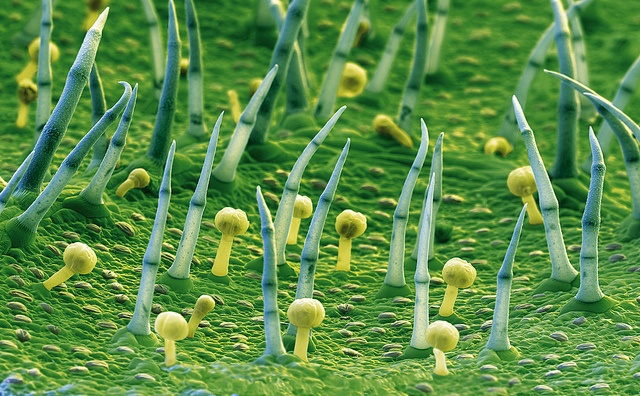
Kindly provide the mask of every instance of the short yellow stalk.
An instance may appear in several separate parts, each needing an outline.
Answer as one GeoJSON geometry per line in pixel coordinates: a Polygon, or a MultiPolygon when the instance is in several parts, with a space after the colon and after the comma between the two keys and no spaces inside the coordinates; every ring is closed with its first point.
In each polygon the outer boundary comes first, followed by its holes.
{"type": "Polygon", "coordinates": [[[456,347],[459,339],[459,332],[453,325],[447,322],[439,320],[432,323],[428,326],[426,333],[427,342],[433,347],[433,352],[436,360],[436,364],[434,370],[434,374],[442,376],[445,376],[449,374],[446,364],[446,359],[444,353],[450,351],[456,347]]]}
{"type": "Polygon", "coordinates": [[[443,301],[440,307],[439,311],[439,315],[443,317],[447,317],[453,314],[453,310],[454,304],[457,297],[458,292],[458,288],[451,285],[447,285],[443,301]]]}
{"type": "Polygon", "coordinates": [[[458,288],[466,288],[472,285],[476,277],[476,270],[470,263],[465,260],[458,258],[453,258],[448,260],[443,267],[442,276],[447,285],[444,298],[439,311],[440,316],[445,317],[450,316],[453,312],[453,308],[458,292],[458,288]]]}
{"type": "Polygon", "coordinates": [[[543,219],[533,195],[529,195],[521,197],[523,204],[527,204],[527,212],[529,219],[529,223],[532,225],[536,225],[543,224],[543,219]]]}
{"type": "Polygon", "coordinates": [[[263,80],[260,78],[255,78],[251,80],[249,88],[249,96],[250,98],[253,97],[253,96],[260,86],[261,85],[263,80]]]}
{"type": "Polygon", "coordinates": [[[353,210],[345,210],[336,217],[335,229],[340,236],[338,254],[338,261],[335,270],[338,271],[350,271],[350,261],[351,255],[352,239],[363,234],[367,227],[366,218],[362,213],[351,211],[353,210]]]}
{"type": "Polygon", "coordinates": [[[49,290],[65,281],[75,274],[89,274],[93,269],[97,261],[97,257],[95,253],[90,247],[83,243],[79,242],[75,242],[67,246],[63,254],[63,259],[66,265],[49,278],[43,282],[43,286],[48,290],[49,290]]]}
{"type": "Polygon", "coordinates": [[[29,61],[27,65],[23,69],[16,77],[16,81],[19,83],[24,80],[31,80],[36,73],[37,69],[39,49],[39,38],[37,38],[31,42],[28,47],[29,61]]]}
{"type": "Polygon", "coordinates": [[[232,117],[236,125],[239,121],[242,113],[242,111],[238,96],[237,91],[233,89],[227,91],[228,98],[229,100],[232,117]]]}
{"type": "Polygon", "coordinates": [[[206,314],[213,310],[215,306],[215,302],[211,296],[207,295],[201,295],[196,302],[194,309],[190,318],[188,322],[188,338],[193,338],[198,326],[206,314]]]}
{"type": "Polygon", "coordinates": [[[59,285],[67,280],[75,274],[71,269],[65,266],[52,275],[50,278],[43,282],[44,289],[50,290],[54,287],[59,285]]]}
{"type": "Polygon", "coordinates": [[[294,355],[298,356],[302,360],[306,362],[308,361],[307,354],[310,332],[311,329],[307,327],[297,327],[297,333],[295,343],[294,351],[294,355]]]}
{"type": "Polygon", "coordinates": [[[175,343],[176,340],[181,340],[187,337],[188,333],[188,325],[183,316],[178,313],[168,311],[159,314],[154,324],[155,331],[165,340],[164,348],[165,356],[165,366],[171,366],[177,362],[175,343]]]}
{"type": "Polygon", "coordinates": [[[218,276],[226,276],[228,273],[228,267],[230,256],[231,249],[233,244],[233,236],[223,234],[220,241],[212,269],[212,274],[218,276]]]}
{"type": "Polygon", "coordinates": [[[175,341],[170,339],[165,339],[164,345],[165,359],[165,366],[169,367],[173,365],[177,362],[176,353],[175,341]]]}
{"type": "MultiPolygon", "coordinates": [[[[37,72],[40,41],[39,37],[31,42],[28,47],[28,53],[30,58],[28,63],[25,67],[16,77],[16,82],[20,83],[21,81],[26,80],[31,80],[37,72]]],[[[52,63],[57,61],[59,57],[59,51],[58,47],[54,44],[50,42],[50,59],[52,63]]]]}
{"type": "Polygon", "coordinates": [[[212,274],[216,276],[227,276],[229,260],[234,237],[244,234],[250,225],[245,212],[239,209],[225,207],[216,214],[214,221],[215,227],[223,233],[218,248],[212,269],[212,274]]]}
{"type": "Polygon", "coordinates": [[[436,364],[434,369],[434,373],[441,376],[445,376],[449,374],[450,373],[446,366],[446,358],[444,352],[434,347],[433,352],[434,356],[436,360],[436,364]]]}
{"type": "Polygon", "coordinates": [[[305,196],[298,195],[295,200],[294,207],[293,215],[287,239],[287,245],[293,245],[297,244],[297,239],[302,218],[307,218],[311,216],[313,212],[313,208],[311,199],[305,196]]]}
{"type": "Polygon", "coordinates": [[[118,188],[116,192],[116,196],[122,198],[127,192],[133,188],[143,188],[149,185],[150,181],[150,177],[146,170],[142,168],[137,168],[132,170],[127,179],[118,188]]]}
{"type": "Polygon", "coordinates": [[[352,242],[351,238],[344,237],[340,237],[339,243],[337,264],[335,270],[338,271],[343,271],[350,272],[350,262],[351,254],[352,242]]]}
{"type": "Polygon", "coordinates": [[[293,217],[291,223],[288,236],[287,239],[287,245],[293,245],[297,244],[297,240],[299,229],[301,222],[301,218],[297,217],[293,217]]]}
{"type": "Polygon", "coordinates": [[[511,171],[507,180],[507,185],[511,193],[517,196],[521,197],[523,203],[527,204],[527,212],[529,219],[529,223],[532,225],[538,225],[543,224],[543,219],[539,210],[536,202],[532,194],[537,191],[537,187],[531,166],[524,166],[511,171]]]}
{"type": "Polygon", "coordinates": [[[18,109],[18,115],[16,121],[16,126],[19,128],[23,128],[26,126],[28,113],[28,108],[27,104],[21,101],[20,101],[18,109]]]}
{"type": "Polygon", "coordinates": [[[311,328],[319,326],[325,317],[325,310],[321,303],[317,300],[310,298],[300,298],[295,300],[289,307],[287,314],[290,321],[297,328],[294,350],[294,354],[304,361],[308,361],[307,356],[307,352],[311,328]]]}
{"type": "Polygon", "coordinates": [[[485,143],[484,150],[484,154],[493,154],[497,152],[504,157],[513,151],[513,148],[507,139],[503,137],[499,136],[500,137],[494,137],[490,139],[485,143]]]}
{"type": "Polygon", "coordinates": [[[409,148],[413,148],[413,142],[411,137],[393,121],[390,117],[386,115],[380,114],[375,117],[373,123],[374,129],[379,135],[391,137],[401,144],[401,145],[409,148]]]}

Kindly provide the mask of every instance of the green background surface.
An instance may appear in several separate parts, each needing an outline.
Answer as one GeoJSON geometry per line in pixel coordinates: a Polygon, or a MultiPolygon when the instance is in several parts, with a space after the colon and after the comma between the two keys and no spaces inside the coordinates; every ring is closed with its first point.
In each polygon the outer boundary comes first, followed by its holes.
{"type": "MultiPolygon", "coordinates": [[[[473,263],[479,275],[470,289],[461,290],[455,309],[466,325],[457,348],[447,354],[451,377],[433,378],[434,358],[395,361],[382,355],[409,345],[413,316],[413,300],[373,299],[385,276],[394,207],[388,201],[397,199],[416,151],[374,134],[371,122],[377,113],[396,114],[411,59],[414,34],[408,29],[378,109],[357,98],[335,102],[349,107],[307,168],[299,191],[316,202],[347,137],[352,138],[351,151],[322,237],[315,296],[326,306],[327,318],[314,333],[317,348],[308,362],[266,366],[251,363],[263,353],[262,300],[259,274],[243,269],[246,262],[261,256],[260,222],[255,201],[255,185],[261,186],[274,215],[288,170],[316,130],[292,131],[273,126],[270,135],[290,156],[266,164],[245,157],[239,168],[236,191],[224,194],[212,184],[195,255],[200,264],[191,268],[195,289],[188,295],[155,292],[156,309],[178,311],[191,308],[200,294],[215,294],[224,300],[205,318],[210,326],[198,329],[194,339],[177,342],[178,365],[166,369],[156,347],[114,345],[110,340],[117,329],[126,325],[135,304],[142,260],[155,214],[157,197],[152,188],[131,191],[121,200],[109,189],[106,199],[113,218],[99,223],[100,233],[81,216],[62,210],[42,222],[35,245],[0,257],[0,341],[0,393],[105,394],[333,394],[356,395],[422,393],[473,395],[489,392],[527,395],[548,390],[562,395],[593,391],[619,395],[640,393],[639,323],[638,240],[624,241],[619,225],[631,209],[628,183],[618,146],[608,158],[600,238],[600,282],[603,292],[620,303],[607,315],[572,313],[559,315],[559,310],[578,290],[534,295],[533,288],[551,272],[543,228],[525,225],[514,269],[510,324],[510,341],[521,353],[520,359],[481,366],[477,358],[488,338],[498,271],[521,206],[520,199],[510,194],[505,183],[510,170],[528,163],[521,143],[507,159],[481,154],[483,143],[496,132],[530,51],[553,17],[549,1],[452,1],[439,73],[423,86],[410,133],[417,138],[421,116],[429,128],[432,148],[438,133],[445,131],[443,193],[461,196],[464,202],[444,202],[438,214],[438,226],[452,226],[451,239],[435,246],[438,261],[458,256],[473,263]],[[211,225],[216,212],[227,205],[245,210],[252,225],[234,244],[230,266],[231,286],[215,284],[208,277],[221,234],[211,225]],[[93,246],[100,260],[91,275],[71,278],[44,301],[29,288],[60,269],[65,244],[78,240],[93,246]],[[352,272],[342,277],[334,273],[338,239],[333,224],[336,215],[345,208],[365,213],[369,230],[353,241],[352,272]],[[136,233],[129,237],[113,224],[119,220],[131,224],[136,233]],[[350,302],[354,310],[342,315],[336,306],[350,302]],[[29,332],[30,341],[18,341],[18,328],[29,332]],[[568,336],[563,342],[549,336],[560,330],[568,336]],[[26,311],[11,309],[10,302],[22,302],[26,311]],[[382,312],[394,313],[394,319],[379,319],[382,312]],[[613,262],[612,254],[622,254],[627,258],[613,262]],[[104,271],[113,271],[118,278],[109,280],[104,271]],[[591,388],[604,382],[611,390],[591,388]],[[43,302],[53,309],[50,314],[41,307],[43,302]]],[[[255,1],[244,2],[197,0],[205,65],[205,123],[211,128],[220,111],[229,109],[226,91],[236,88],[243,106],[247,103],[249,80],[266,75],[272,47],[255,45],[255,1]]],[[[122,93],[117,81],[141,84],[138,103],[121,163],[125,166],[147,150],[157,105],[152,85],[148,31],[139,2],[114,0],[97,57],[109,106],[122,93]]],[[[611,98],[622,76],[640,52],[640,1],[595,0],[583,15],[592,89],[611,98]]],[[[25,48],[12,46],[11,39],[22,28],[38,2],[9,0],[0,15],[0,99],[3,110],[0,114],[0,175],[7,181],[32,145],[34,104],[27,129],[14,127],[17,102],[15,76],[28,60],[25,48]]],[[[352,4],[346,0],[311,1],[307,50],[313,97],[317,94],[342,24],[352,4]]],[[[175,176],[159,276],[171,265],[207,144],[177,147],[195,166],[175,176]]],[[[552,164],[555,147],[558,80],[540,73],[536,78],[525,110],[548,168],[552,164]]],[[[84,1],[59,1],[55,9],[53,39],[61,49],[60,61],[53,65],[54,104],[83,37],[84,1]]],[[[374,34],[348,57],[373,74],[389,33],[409,1],[372,1],[370,5],[374,34]]],[[[91,125],[90,93],[87,88],[53,162],[54,170],[91,125]]],[[[577,205],[561,208],[562,227],[572,264],[578,267],[582,209],[577,205]]],[[[414,193],[407,232],[407,257],[415,244],[421,200],[428,181],[429,154],[414,193]]],[[[173,133],[177,137],[188,128],[187,79],[182,77],[173,133]]],[[[278,293],[283,331],[287,322],[285,312],[295,295],[295,279],[281,279],[278,293]]],[[[446,288],[438,271],[431,271],[430,304],[437,309],[446,288]]],[[[235,125],[228,110],[223,121],[216,164],[220,159],[235,125]]],[[[77,194],[89,181],[80,170],[60,198],[77,194]]],[[[587,128],[602,121],[580,121],[580,163],[588,150],[587,128]]],[[[185,58],[188,53],[183,2],[176,3],[185,58]]],[[[297,268],[301,245],[286,248],[289,263],[297,268]]],[[[165,42],[167,4],[156,2],[165,42]]],[[[631,118],[640,119],[638,94],[626,107],[631,118]]],[[[550,51],[544,66],[557,71],[557,55],[550,51]]],[[[413,291],[413,271],[406,271],[407,282],[413,291]]],[[[285,105],[281,105],[274,118],[279,123],[285,105]]],[[[19,213],[7,208],[1,218],[19,213]]],[[[436,2],[428,1],[432,18],[436,2]]]]}

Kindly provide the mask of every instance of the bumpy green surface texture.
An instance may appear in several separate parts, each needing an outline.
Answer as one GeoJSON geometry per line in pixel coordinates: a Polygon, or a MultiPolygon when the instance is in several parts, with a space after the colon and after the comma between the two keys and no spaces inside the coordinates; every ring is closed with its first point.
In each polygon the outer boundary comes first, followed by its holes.
{"type": "MultiPolygon", "coordinates": [[[[316,278],[316,298],[323,302],[328,316],[313,332],[316,347],[308,363],[286,358],[254,364],[264,351],[260,276],[244,267],[263,253],[254,187],[260,184],[272,212],[294,160],[318,129],[272,129],[270,139],[288,154],[268,163],[245,155],[233,187],[223,192],[212,183],[192,270],[193,292],[184,295],[158,287],[152,321],[161,310],[178,311],[191,308],[200,294],[215,294],[221,298],[193,338],[177,342],[178,364],[167,371],[157,347],[135,343],[134,337],[121,337],[119,346],[110,341],[118,329],[125,327],[134,308],[143,256],[153,222],[159,182],[155,177],[147,189],[133,190],[119,200],[112,185],[104,198],[111,217],[89,219],[61,205],[64,198],[76,195],[90,181],[80,170],[40,226],[35,244],[0,257],[0,381],[0,393],[121,394],[294,394],[419,394],[429,388],[436,394],[478,395],[490,391],[523,395],[550,388],[558,394],[573,394],[609,386],[609,394],[636,394],[640,388],[640,335],[639,240],[625,241],[619,225],[631,209],[627,179],[618,147],[608,157],[600,236],[600,281],[603,292],[618,303],[603,314],[558,311],[575,295],[576,289],[535,295],[534,289],[549,275],[550,264],[542,227],[524,226],[515,264],[509,340],[521,355],[514,361],[495,359],[483,367],[477,360],[486,343],[494,302],[495,280],[522,201],[508,192],[505,181],[510,170],[528,163],[521,143],[507,159],[480,154],[485,140],[495,134],[531,48],[553,18],[549,1],[453,1],[438,74],[423,86],[412,125],[414,138],[419,130],[419,117],[424,117],[433,138],[445,131],[443,193],[464,198],[457,203],[445,197],[436,222],[452,229],[449,241],[435,244],[436,259],[442,263],[457,255],[473,263],[479,274],[473,286],[460,292],[454,310],[463,319],[458,347],[446,354],[451,377],[433,376],[434,357],[394,361],[410,343],[414,293],[404,298],[375,299],[384,278],[394,206],[415,152],[375,134],[370,123],[378,112],[393,113],[397,108],[413,52],[413,29],[408,29],[378,110],[355,98],[336,102],[350,106],[306,169],[299,192],[316,200],[347,137],[352,139],[350,152],[322,240],[316,278]],[[246,210],[252,226],[232,247],[229,285],[208,278],[220,235],[212,223],[216,212],[227,205],[246,210]],[[99,261],[91,275],[75,276],[47,295],[36,285],[61,267],[63,246],[77,239],[95,248],[99,261]],[[365,213],[369,230],[354,240],[350,274],[334,276],[338,240],[331,219],[346,208],[365,213]],[[115,222],[129,222],[135,234],[127,236],[115,222]],[[349,313],[336,308],[343,302],[355,306],[349,313]]],[[[266,74],[272,47],[254,45],[255,1],[200,1],[196,1],[204,45],[205,123],[211,126],[221,109],[228,109],[226,90],[237,89],[243,106],[247,104],[249,80],[266,74]]],[[[118,80],[141,84],[138,104],[121,161],[122,169],[146,152],[157,106],[153,88],[148,34],[139,2],[113,1],[98,56],[108,104],[119,97],[118,80]]],[[[583,17],[589,59],[591,88],[610,94],[640,51],[640,1],[595,0],[583,17]]],[[[8,45],[40,2],[33,0],[14,0],[0,15],[0,105],[0,174],[6,181],[32,146],[34,104],[27,129],[14,128],[17,101],[14,77],[28,60],[26,49],[8,45]]],[[[308,63],[314,96],[351,4],[342,0],[314,1],[309,10],[308,63]]],[[[173,190],[159,276],[165,273],[172,260],[206,148],[206,142],[176,148],[196,165],[174,171],[173,190]]],[[[525,110],[547,167],[554,161],[558,81],[541,73],[536,79],[525,110]]],[[[57,99],[82,37],[83,1],[57,1],[52,38],[61,48],[61,59],[53,65],[53,101],[57,99]]],[[[349,55],[372,74],[390,31],[409,1],[371,1],[370,8],[375,35],[349,55]]],[[[560,196],[562,225],[571,262],[578,267],[582,202],[560,196]]],[[[86,89],[54,160],[52,172],[90,126],[90,96],[86,89]]],[[[416,185],[407,232],[407,258],[415,242],[421,199],[429,179],[425,168],[416,185]]],[[[187,81],[182,77],[172,136],[180,136],[188,128],[187,81]]],[[[279,304],[283,332],[288,323],[285,313],[295,294],[295,278],[279,281],[279,304]]],[[[439,271],[433,269],[430,300],[434,317],[445,290],[439,271]]],[[[228,111],[221,129],[218,162],[235,126],[228,111]]],[[[580,161],[588,153],[587,122],[579,122],[580,161]]],[[[161,28],[166,38],[167,2],[156,1],[161,28]]],[[[636,94],[627,107],[630,117],[640,120],[640,95],[636,94]]],[[[298,268],[301,245],[287,248],[289,265],[298,268]]],[[[182,38],[186,38],[184,3],[176,3],[182,38]]],[[[0,216],[0,225],[20,212],[10,205],[0,216]]],[[[550,52],[545,67],[557,71],[557,56],[550,52]]],[[[302,222],[301,235],[308,229],[308,220],[302,222]]]]}

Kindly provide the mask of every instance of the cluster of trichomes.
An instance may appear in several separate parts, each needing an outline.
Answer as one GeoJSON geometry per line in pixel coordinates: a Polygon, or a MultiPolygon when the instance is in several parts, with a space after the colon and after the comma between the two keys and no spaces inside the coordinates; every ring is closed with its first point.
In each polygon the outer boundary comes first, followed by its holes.
{"type": "MultiPolygon", "coordinates": [[[[246,266],[261,271],[264,303],[265,358],[274,357],[279,362],[289,348],[305,362],[311,328],[321,325],[325,310],[313,296],[315,271],[323,230],[350,147],[348,138],[314,212],[309,199],[298,195],[304,169],[345,110],[344,106],[331,116],[336,96],[374,95],[382,91],[404,31],[413,13],[417,13],[414,59],[396,121],[380,113],[373,122],[375,131],[411,148],[413,143],[409,128],[424,75],[437,69],[439,47],[443,38],[448,2],[441,0],[431,43],[427,43],[427,17],[425,0],[414,0],[394,29],[374,77],[368,84],[363,69],[346,61],[350,50],[370,29],[366,0],[356,0],[345,24],[314,108],[310,110],[304,54],[304,34],[300,34],[310,1],[293,0],[285,12],[279,0],[261,2],[259,19],[271,19],[280,31],[267,76],[256,85],[249,103],[242,112],[235,93],[229,93],[236,128],[219,164],[212,168],[223,114],[219,116],[209,138],[203,122],[202,66],[200,35],[193,0],[186,0],[190,53],[188,63],[189,91],[189,130],[172,143],[171,135],[181,64],[177,16],[170,0],[166,68],[162,72],[158,21],[151,0],[143,1],[151,30],[155,78],[159,99],[158,113],[147,154],[113,176],[133,117],[138,88],[123,81],[124,93],[114,106],[107,111],[95,57],[109,9],[97,13],[105,4],[95,3],[85,22],[89,30],[69,73],[61,97],[50,115],[50,63],[57,58],[57,48],[50,43],[52,2],[44,0],[40,36],[29,46],[30,64],[18,75],[20,103],[18,125],[26,125],[26,105],[37,98],[36,145],[0,193],[0,210],[7,209],[0,227],[0,253],[37,243],[37,229],[93,147],[93,158],[87,170],[94,178],[77,196],[66,198],[61,206],[91,219],[111,216],[102,199],[108,187],[119,185],[114,195],[122,198],[130,188],[146,188],[152,179],[160,179],[156,217],[144,259],[135,310],[129,324],[115,334],[114,341],[131,336],[144,346],[156,343],[150,328],[150,315],[171,192],[172,172],[177,148],[210,139],[206,156],[189,208],[173,265],[157,280],[180,294],[193,290],[190,271],[212,176],[220,184],[233,185],[240,160],[248,145],[265,156],[278,148],[269,145],[267,137],[279,91],[286,86],[285,124],[290,128],[313,127],[316,121],[329,119],[304,150],[289,173],[274,221],[258,186],[255,192],[262,225],[264,258],[246,266]],[[277,297],[278,277],[296,274],[285,259],[286,244],[295,244],[300,220],[313,215],[302,251],[296,298],[287,313],[291,324],[282,338],[277,297]],[[53,158],[87,82],[91,90],[94,126],[77,144],[41,192],[53,158]],[[116,133],[109,140],[104,132],[122,114],[116,133]],[[30,80],[37,69],[37,86],[30,80]]],[[[539,285],[537,291],[568,291],[579,282],[578,293],[560,311],[606,312],[616,301],[604,296],[598,284],[598,236],[605,169],[604,160],[613,132],[620,142],[630,181],[633,211],[628,224],[629,237],[640,234],[640,150],[636,138],[640,138],[640,127],[621,111],[640,74],[640,60],[633,65],[612,103],[587,87],[578,13],[592,1],[584,0],[571,5],[566,12],[559,0],[551,0],[556,18],[535,47],[512,102],[515,112],[508,112],[498,136],[486,142],[485,153],[509,155],[519,136],[513,132],[516,121],[526,145],[530,166],[514,170],[508,179],[509,190],[525,202],[497,279],[497,293],[491,334],[480,359],[513,359],[519,354],[508,339],[509,305],[514,260],[526,210],[532,224],[544,224],[552,267],[550,278],[539,285]],[[578,98],[576,91],[584,94],[608,123],[597,137],[589,130],[591,177],[584,211],[579,275],[568,259],[560,227],[558,201],[522,109],[531,82],[555,36],[561,73],[547,72],[560,79],[557,159],[550,173],[552,181],[577,198],[581,198],[576,157],[578,98]],[[538,190],[541,212],[537,210],[533,193],[538,190]]],[[[468,288],[476,277],[474,266],[455,257],[440,268],[434,258],[435,220],[442,197],[443,137],[440,133],[433,152],[430,179],[422,205],[418,241],[411,256],[416,260],[414,325],[410,344],[400,359],[436,355],[436,374],[447,375],[443,353],[456,347],[459,331],[449,323],[461,323],[452,308],[459,288],[468,288]],[[429,269],[441,270],[448,287],[436,321],[429,324],[429,269]]],[[[386,280],[375,297],[382,299],[411,294],[405,280],[405,235],[411,198],[428,150],[429,139],[426,125],[422,120],[420,146],[404,184],[394,215],[386,280]]],[[[199,298],[189,323],[179,314],[167,311],[156,318],[155,331],[165,339],[166,365],[176,363],[174,341],[193,335],[200,320],[216,305],[208,295],[199,298]]],[[[223,233],[209,280],[229,284],[228,263],[233,238],[246,232],[249,223],[242,209],[224,208],[215,217],[215,226],[223,233]]],[[[95,253],[85,244],[71,244],[64,253],[65,267],[31,291],[42,296],[72,275],[90,273],[96,261],[95,253]]],[[[340,239],[336,271],[349,271],[351,240],[366,231],[366,219],[362,214],[347,210],[337,217],[336,226],[340,239]]]]}

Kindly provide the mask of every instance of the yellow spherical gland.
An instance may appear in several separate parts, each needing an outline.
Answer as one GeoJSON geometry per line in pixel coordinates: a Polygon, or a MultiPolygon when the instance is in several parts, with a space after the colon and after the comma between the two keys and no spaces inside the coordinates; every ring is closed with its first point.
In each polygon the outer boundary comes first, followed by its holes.
{"type": "Polygon", "coordinates": [[[249,90],[249,98],[252,98],[255,93],[258,89],[262,83],[263,80],[260,78],[255,78],[250,81],[249,90]]]}
{"type": "MultiPolygon", "coordinates": [[[[40,42],[39,36],[31,42],[28,47],[29,62],[24,68],[16,77],[16,81],[19,83],[24,80],[31,80],[35,75],[37,71],[40,42]]],[[[50,41],[49,47],[50,55],[50,59],[52,63],[58,61],[60,53],[58,47],[50,41]]]]}
{"type": "Polygon", "coordinates": [[[407,133],[394,123],[394,122],[390,117],[386,115],[380,114],[375,117],[373,121],[374,130],[380,135],[390,137],[398,141],[401,145],[409,148],[413,148],[413,142],[411,137],[407,133]]]}
{"type": "Polygon", "coordinates": [[[337,97],[354,98],[362,93],[367,83],[367,71],[357,64],[351,62],[347,62],[343,70],[337,93],[337,97]]]}
{"type": "Polygon", "coordinates": [[[535,180],[531,166],[525,166],[513,170],[509,175],[507,181],[507,185],[511,193],[521,198],[523,203],[527,203],[527,212],[529,219],[529,223],[532,225],[538,225],[543,224],[543,219],[533,195],[537,190],[535,180]]]}
{"type": "Polygon", "coordinates": [[[250,225],[245,212],[239,209],[225,207],[216,214],[214,221],[216,228],[222,232],[222,235],[212,269],[212,274],[216,276],[226,276],[228,272],[229,259],[234,237],[244,234],[250,225]]]}
{"type": "Polygon", "coordinates": [[[320,325],[325,316],[325,311],[323,305],[317,300],[310,298],[301,298],[295,300],[289,307],[287,314],[289,320],[297,329],[294,350],[294,354],[304,361],[308,361],[307,356],[307,352],[309,340],[310,330],[320,325]]]}
{"type": "Polygon", "coordinates": [[[181,58],[179,64],[179,72],[181,76],[186,76],[188,72],[190,61],[188,58],[181,58]]]}
{"type": "Polygon", "coordinates": [[[506,138],[499,136],[501,137],[494,137],[490,139],[485,143],[484,150],[484,154],[493,154],[497,152],[504,157],[505,157],[513,151],[513,148],[506,138]]]}
{"type": "Polygon", "coordinates": [[[446,366],[446,359],[444,353],[449,351],[455,348],[459,339],[459,332],[453,325],[445,321],[435,321],[429,325],[426,331],[426,340],[433,348],[433,352],[436,359],[436,365],[434,371],[435,374],[445,376],[449,374],[449,372],[446,366]]]}
{"type": "Polygon", "coordinates": [[[175,342],[183,339],[187,337],[189,329],[187,322],[182,315],[177,312],[161,312],[155,320],[154,326],[156,333],[165,340],[165,345],[164,349],[165,353],[165,366],[173,366],[176,362],[176,355],[175,342]]]}
{"type": "Polygon", "coordinates": [[[442,276],[447,284],[444,298],[439,311],[439,315],[443,317],[448,317],[453,313],[453,309],[459,288],[466,288],[472,285],[476,277],[476,270],[468,261],[458,258],[452,258],[445,264],[442,270],[442,276]]]}
{"type": "Polygon", "coordinates": [[[18,89],[19,105],[17,118],[16,121],[16,126],[23,129],[26,125],[28,116],[28,105],[37,99],[37,85],[29,79],[26,79],[19,82],[18,89]]]}
{"type": "Polygon", "coordinates": [[[92,248],[85,244],[80,242],[76,242],[67,246],[63,254],[63,259],[65,263],[64,267],[50,277],[50,278],[43,282],[45,289],[49,290],[65,281],[75,274],[87,274],[91,272],[95,266],[98,258],[92,248]]]}
{"type": "Polygon", "coordinates": [[[307,218],[311,216],[313,212],[313,205],[310,197],[298,195],[295,200],[294,207],[293,215],[288,235],[287,242],[285,242],[289,245],[293,245],[297,244],[297,240],[299,229],[301,223],[301,219],[307,218]]]}
{"type": "Polygon", "coordinates": [[[238,96],[237,91],[233,89],[227,91],[228,98],[229,100],[232,117],[237,125],[239,121],[242,113],[241,107],[238,96]]]}
{"type": "Polygon", "coordinates": [[[351,211],[353,210],[345,210],[336,217],[335,228],[339,235],[340,235],[337,264],[335,270],[350,272],[350,263],[352,239],[363,234],[367,227],[366,218],[362,213],[351,211]]]}
{"type": "Polygon", "coordinates": [[[116,196],[122,198],[127,192],[133,188],[143,188],[149,185],[150,181],[150,177],[146,170],[142,168],[136,168],[130,172],[128,177],[118,188],[116,192],[116,196]]]}
{"type": "Polygon", "coordinates": [[[199,324],[206,314],[213,310],[215,306],[215,302],[211,296],[207,295],[201,295],[198,299],[195,304],[194,309],[188,323],[188,338],[193,338],[199,324]]]}

